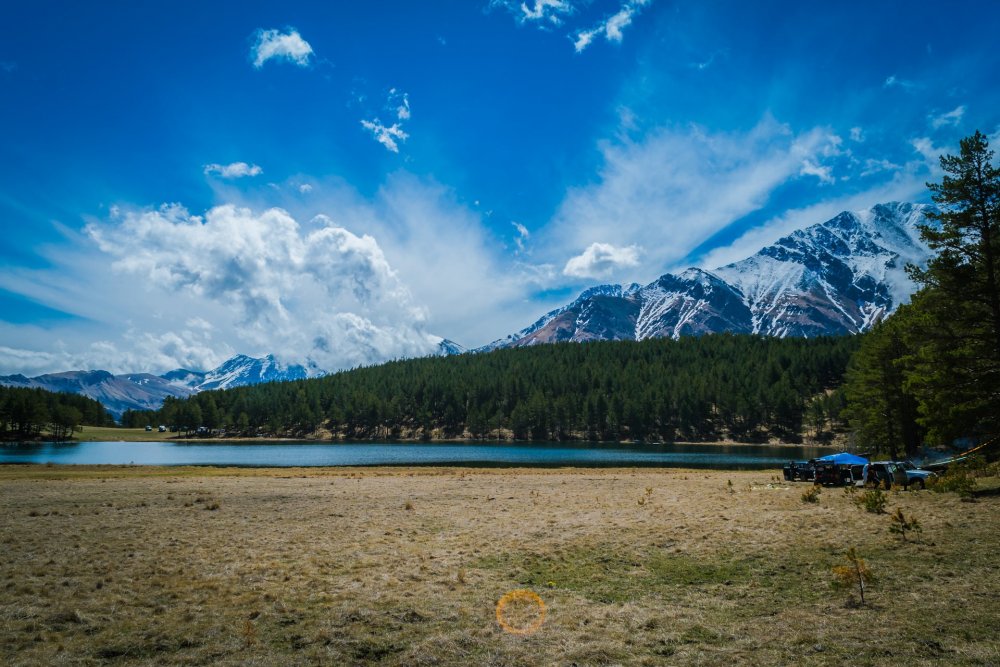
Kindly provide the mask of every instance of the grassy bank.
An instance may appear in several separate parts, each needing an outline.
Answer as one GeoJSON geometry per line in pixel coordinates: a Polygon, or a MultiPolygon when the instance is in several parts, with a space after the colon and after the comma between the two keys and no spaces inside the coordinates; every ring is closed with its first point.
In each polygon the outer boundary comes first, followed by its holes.
{"type": "Polygon", "coordinates": [[[460,665],[733,664],[988,665],[1000,660],[998,595],[1000,497],[988,494],[969,504],[950,494],[919,492],[890,494],[889,507],[919,518],[923,532],[905,542],[889,531],[890,518],[861,511],[841,489],[822,491],[818,505],[801,501],[806,485],[783,485],[771,473],[658,470],[252,469],[9,466],[0,468],[5,507],[0,523],[4,557],[0,563],[0,657],[3,664],[311,664],[460,665]],[[496,622],[495,605],[505,592],[531,588],[545,601],[547,615],[539,631],[523,637],[504,632],[496,622]],[[862,607],[850,592],[831,590],[832,572],[853,545],[878,578],[862,607]]]}

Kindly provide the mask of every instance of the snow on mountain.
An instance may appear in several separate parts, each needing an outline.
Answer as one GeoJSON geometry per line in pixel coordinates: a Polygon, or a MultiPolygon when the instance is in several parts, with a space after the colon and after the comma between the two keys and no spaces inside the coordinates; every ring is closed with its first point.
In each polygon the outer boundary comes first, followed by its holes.
{"type": "Polygon", "coordinates": [[[266,382],[304,379],[324,374],[313,364],[306,366],[295,364],[288,365],[277,361],[273,355],[268,355],[262,358],[255,358],[240,354],[228,360],[218,367],[206,373],[203,380],[196,388],[200,391],[258,384],[266,382]]]}
{"type": "Polygon", "coordinates": [[[710,271],[693,268],[676,275],[666,274],[644,288],[603,285],[588,289],[570,304],[551,311],[530,326],[476,351],[565,341],[641,339],[723,332],[752,333],[779,336],[809,336],[854,333],[868,330],[907,300],[916,288],[903,271],[906,263],[924,264],[931,252],[920,239],[917,225],[924,221],[928,206],[905,203],[887,203],[859,212],[844,212],[828,221],[798,230],[744,260],[710,271]]]}

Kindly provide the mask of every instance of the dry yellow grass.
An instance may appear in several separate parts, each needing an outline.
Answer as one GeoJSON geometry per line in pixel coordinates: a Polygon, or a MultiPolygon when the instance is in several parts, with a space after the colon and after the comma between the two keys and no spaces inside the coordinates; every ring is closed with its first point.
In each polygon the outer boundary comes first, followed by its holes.
{"type": "Polygon", "coordinates": [[[817,505],[801,502],[804,485],[778,484],[772,473],[659,470],[247,469],[7,466],[0,468],[0,663],[13,665],[114,664],[294,665],[299,664],[470,665],[842,665],[997,665],[1000,661],[999,496],[964,504],[953,495],[922,492],[890,494],[889,505],[919,519],[924,532],[906,542],[889,532],[889,517],[863,513],[840,489],[824,489],[817,505]],[[524,637],[503,632],[494,607],[505,592],[532,589],[545,601],[545,620],[537,631],[524,637]],[[834,568],[852,545],[878,578],[863,607],[830,586],[834,568]]]}

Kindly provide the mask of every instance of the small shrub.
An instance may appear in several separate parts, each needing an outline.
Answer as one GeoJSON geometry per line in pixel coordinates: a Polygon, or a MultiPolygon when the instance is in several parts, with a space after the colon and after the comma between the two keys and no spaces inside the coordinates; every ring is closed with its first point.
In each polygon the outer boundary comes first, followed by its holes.
{"type": "Polygon", "coordinates": [[[822,487],[814,485],[809,489],[802,493],[801,500],[805,503],[818,503],[822,487]]]}
{"type": "Polygon", "coordinates": [[[975,488],[977,484],[972,466],[965,464],[956,464],[949,467],[946,473],[936,478],[930,478],[927,486],[937,493],[953,492],[959,495],[961,499],[970,500],[975,496],[975,488]]]}
{"type": "Polygon", "coordinates": [[[210,511],[214,511],[219,509],[221,505],[217,502],[212,502],[214,503],[206,504],[204,508],[204,509],[210,511]]]}
{"type": "Polygon", "coordinates": [[[846,555],[847,564],[832,567],[835,578],[833,584],[835,588],[841,588],[852,589],[856,586],[859,592],[861,604],[865,605],[865,595],[866,585],[869,586],[875,582],[875,577],[862,558],[857,556],[855,549],[851,547],[846,555]]]}
{"type": "Polygon", "coordinates": [[[913,532],[918,533],[922,532],[922,528],[915,517],[906,518],[901,508],[897,508],[896,512],[891,517],[891,523],[889,527],[890,532],[899,535],[905,543],[907,532],[913,532]]]}
{"type": "Polygon", "coordinates": [[[414,510],[414,506],[412,502],[410,501],[406,501],[404,505],[404,509],[408,511],[410,511],[414,510]]]}
{"type": "Polygon", "coordinates": [[[870,513],[879,514],[884,514],[887,501],[886,497],[882,490],[877,488],[868,488],[860,496],[856,497],[854,501],[859,507],[870,513]]]}

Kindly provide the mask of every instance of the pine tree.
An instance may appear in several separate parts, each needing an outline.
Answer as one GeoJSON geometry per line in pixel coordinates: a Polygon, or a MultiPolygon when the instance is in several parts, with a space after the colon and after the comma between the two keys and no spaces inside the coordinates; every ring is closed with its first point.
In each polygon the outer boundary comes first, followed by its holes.
{"type": "Polygon", "coordinates": [[[914,322],[912,338],[918,348],[909,384],[921,400],[922,420],[938,440],[979,433],[996,433],[1000,428],[1000,170],[993,165],[993,154],[984,135],[978,132],[961,141],[959,156],[943,155],[940,160],[944,175],[941,182],[928,184],[939,211],[928,216],[939,224],[920,226],[921,236],[936,253],[925,270],[908,266],[911,276],[924,287],[913,301],[920,315],[914,322]]]}

